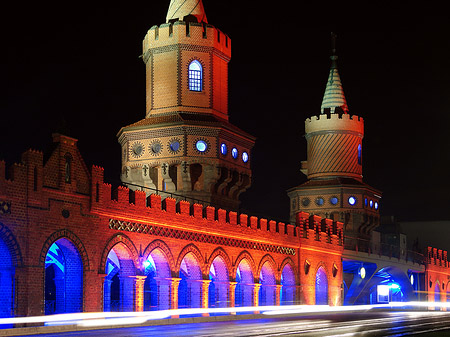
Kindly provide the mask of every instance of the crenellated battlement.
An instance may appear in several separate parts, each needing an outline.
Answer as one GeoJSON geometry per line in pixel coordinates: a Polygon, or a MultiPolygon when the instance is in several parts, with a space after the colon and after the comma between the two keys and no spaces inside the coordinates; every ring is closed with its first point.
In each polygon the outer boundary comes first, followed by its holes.
{"type": "Polygon", "coordinates": [[[343,223],[329,219],[303,212],[298,212],[296,218],[296,224],[299,229],[299,235],[301,243],[309,243],[309,244],[317,242],[328,244],[335,246],[340,246],[343,250],[343,223]]]}
{"type": "Polygon", "coordinates": [[[305,120],[305,127],[306,135],[317,132],[329,131],[340,132],[338,131],[347,132],[352,132],[364,135],[364,122],[363,118],[355,115],[345,114],[321,114],[318,116],[313,116],[305,120]]]}
{"type": "Polygon", "coordinates": [[[165,23],[159,26],[154,26],[149,29],[143,41],[143,48],[144,62],[148,57],[149,51],[171,46],[177,44],[192,45],[213,48],[222,53],[227,59],[231,58],[231,41],[229,37],[218,29],[211,25],[203,23],[178,21],[174,23],[165,23]]]}
{"type": "Polygon", "coordinates": [[[436,266],[446,268],[450,268],[450,264],[448,260],[448,255],[447,251],[439,249],[432,247],[427,247],[427,251],[426,260],[427,265],[436,266]]]}

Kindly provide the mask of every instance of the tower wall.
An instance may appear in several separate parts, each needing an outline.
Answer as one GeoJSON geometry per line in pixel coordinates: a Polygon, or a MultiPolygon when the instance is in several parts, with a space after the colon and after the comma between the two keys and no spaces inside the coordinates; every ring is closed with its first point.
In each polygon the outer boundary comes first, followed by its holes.
{"type": "Polygon", "coordinates": [[[146,66],[146,94],[147,98],[146,117],[157,114],[164,114],[177,111],[200,113],[210,113],[222,119],[228,119],[228,63],[231,57],[231,40],[219,30],[212,26],[204,23],[198,23],[178,21],[177,22],[153,26],[146,35],[143,42],[143,55],[146,66]],[[188,66],[193,60],[199,61],[202,66],[202,77],[203,87],[201,92],[189,91],[188,66]]]}
{"type": "Polygon", "coordinates": [[[305,121],[305,126],[308,151],[307,172],[308,179],[313,179],[331,177],[351,177],[362,181],[362,141],[364,134],[364,124],[363,119],[357,116],[351,116],[348,114],[331,114],[329,115],[323,114],[317,117],[315,116],[305,121]]]}

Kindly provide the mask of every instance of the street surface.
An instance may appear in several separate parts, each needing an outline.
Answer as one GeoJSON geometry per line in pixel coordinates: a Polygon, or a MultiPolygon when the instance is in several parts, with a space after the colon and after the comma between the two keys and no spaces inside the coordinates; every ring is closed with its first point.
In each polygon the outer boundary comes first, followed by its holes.
{"type": "Polygon", "coordinates": [[[249,336],[311,336],[318,337],[322,336],[333,337],[368,336],[407,336],[411,335],[424,336],[450,336],[450,312],[432,311],[386,311],[380,311],[333,313],[283,317],[270,316],[266,319],[244,320],[238,321],[198,323],[158,326],[148,326],[114,329],[109,329],[51,334],[39,334],[43,337],[65,336],[69,337],[82,336],[92,337],[97,336],[129,337],[138,336],[164,336],[168,337],[191,336],[202,337],[219,336],[224,337],[249,336]]]}

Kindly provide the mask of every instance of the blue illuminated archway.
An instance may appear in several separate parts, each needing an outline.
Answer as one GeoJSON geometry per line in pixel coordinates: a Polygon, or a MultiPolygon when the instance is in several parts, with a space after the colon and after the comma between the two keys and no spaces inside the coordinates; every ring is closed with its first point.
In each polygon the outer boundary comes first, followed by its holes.
{"type": "Polygon", "coordinates": [[[46,255],[45,262],[45,282],[44,286],[45,306],[45,314],[72,313],[81,312],[83,308],[83,265],[82,260],[78,251],[74,244],[69,240],[65,238],[61,238],[51,245],[46,255]]]}
{"type": "Polygon", "coordinates": [[[193,252],[188,252],[183,258],[180,265],[179,276],[181,280],[180,281],[178,289],[178,308],[197,308],[201,307],[202,291],[202,274],[199,261],[196,257],[193,252]]]}
{"type": "Polygon", "coordinates": [[[245,257],[240,262],[236,271],[236,277],[235,300],[235,307],[249,306],[253,306],[253,299],[254,279],[251,266],[245,257]]]}
{"type": "Polygon", "coordinates": [[[317,271],[316,275],[315,284],[315,295],[316,305],[327,305],[328,303],[328,282],[326,273],[322,266],[317,271]]]}
{"type": "Polygon", "coordinates": [[[293,305],[295,300],[295,275],[293,270],[290,264],[286,264],[283,269],[282,271],[281,278],[281,286],[282,284],[281,293],[281,297],[280,304],[283,305],[293,305]]]}
{"type": "Polygon", "coordinates": [[[13,316],[14,280],[14,275],[15,269],[13,265],[12,260],[11,254],[7,246],[0,237],[0,318],[11,317],[13,316]]]}
{"type": "Polygon", "coordinates": [[[170,293],[171,289],[170,284],[171,276],[171,272],[167,258],[163,251],[156,247],[148,256],[143,266],[145,269],[145,275],[146,277],[144,285],[144,311],[155,310],[162,310],[170,308],[170,293]]]}
{"type": "Polygon", "coordinates": [[[263,265],[261,269],[260,276],[260,283],[261,285],[259,291],[259,306],[271,305],[275,305],[275,298],[276,282],[274,272],[274,270],[271,265],[267,260],[263,265]]]}
{"type": "Polygon", "coordinates": [[[106,262],[105,271],[106,275],[104,283],[104,311],[134,311],[134,296],[135,286],[133,277],[129,276],[136,276],[136,268],[133,257],[129,249],[125,244],[120,242],[114,245],[108,253],[106,262]]]}
{"type": "Polygon", "coordinates": [[[209,277],[210,281],[208,293],[209,299],[209,307],[227,307],[228,296],[229,282],[229,273],[225,261],[219,254],[211,264],[209,272],[209,277]]]}

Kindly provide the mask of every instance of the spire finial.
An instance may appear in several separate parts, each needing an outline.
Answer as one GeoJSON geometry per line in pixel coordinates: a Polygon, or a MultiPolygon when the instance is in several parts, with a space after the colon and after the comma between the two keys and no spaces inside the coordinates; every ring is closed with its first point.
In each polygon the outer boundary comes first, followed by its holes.
{"type": "Polygon", "coordinates": [[[333,32],[331,32],[331,67],[325,91],[322,103],[321,110],[321,114],[328,113],[336,113],[340,111],[343,113],[348,113],[348,108],[343,90],[342,85],[338,71],[337,65],[337,61],[338,57],[336,54],[336,41],[337,35],[333,32]]]}

